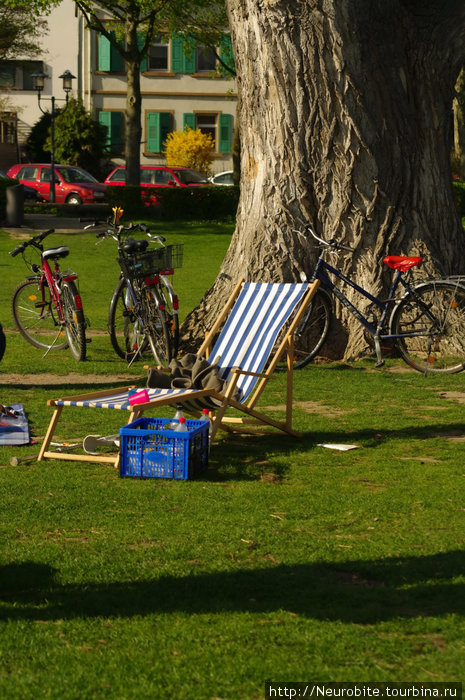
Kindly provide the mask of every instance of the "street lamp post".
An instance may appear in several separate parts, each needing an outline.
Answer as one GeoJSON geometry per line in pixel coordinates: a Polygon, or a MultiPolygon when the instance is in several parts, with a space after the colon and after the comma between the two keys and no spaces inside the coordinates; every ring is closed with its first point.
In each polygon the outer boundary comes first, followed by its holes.
{"type": "MultiPolygon", "coordinates": [[[[55,132],[55,102],[58,100],[53,95],[48,99],[51,103],[51,176],[49,202],[55,203],[55,185],[56,181],[55,174],[55,132]]],[[[41,94],[45,85],[45,79],[49,77],[43,71],[39,71],[32,74],[33,83],[33,87],[37,92],[39,107],[42,113],[46,113],[41,104],[41,94]]],[[[66,95],[65,99],[66,105],[68,104],[69,94],[72,89],[72,81],[76,77],[67,69],[59,78],[63,80],[63,89],[66,95]]]]}

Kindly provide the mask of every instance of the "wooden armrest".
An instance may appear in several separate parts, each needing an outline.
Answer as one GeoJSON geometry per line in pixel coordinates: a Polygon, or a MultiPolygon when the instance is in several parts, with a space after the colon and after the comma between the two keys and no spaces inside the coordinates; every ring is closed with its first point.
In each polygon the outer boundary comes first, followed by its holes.
{"type": "Polygon", "coordinates": [[[170,373],[171,371],[170,367],[158,366],[144,365],[143,368],[148,371],[151,369],[155,369],[162,372],[170,373]]]}
{"type": "Polygon", "coordinates": [[[237,374],[242,374],[247,376],[251,376],[260,378],[264,378],[268,376],[266,373],[258,373],[242,370],[239,368],[233,368],[230,372],[237,374]]]}

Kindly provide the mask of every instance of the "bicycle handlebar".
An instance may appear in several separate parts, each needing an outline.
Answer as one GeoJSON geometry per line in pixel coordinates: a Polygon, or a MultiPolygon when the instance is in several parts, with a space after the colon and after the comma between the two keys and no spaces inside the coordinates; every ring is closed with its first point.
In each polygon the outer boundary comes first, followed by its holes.
{"type": "Polygon", "coordinates": [[[354,252],[355,249],[338,242],[333,238],[328,241],[326,241],[315,234],[313,230],[309,224],[305,228],[306,231],[311,234],[314,239],[318,241],[321,245],[331,249],[335,251],[340,250],[344,250],[350,252],[354,252]]]}
{"type": "Polygon", "coordinates": [[[9,253],[12,257],[16,257],[18,254],[23,253],[26,248],[30,245],[34,245],[34,246],[38,247],[42,241],[49,235],[54,232],[54,229],[50,229],[42,233],[32,237],[29,241],[26,241],[17,247],[9,253]]]}

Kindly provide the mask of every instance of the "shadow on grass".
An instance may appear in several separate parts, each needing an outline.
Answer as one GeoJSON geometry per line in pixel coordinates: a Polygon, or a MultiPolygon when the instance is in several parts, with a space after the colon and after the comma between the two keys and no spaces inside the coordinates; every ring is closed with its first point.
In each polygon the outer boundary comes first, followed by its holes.
{"type": "Polygon", "coordinates": [[[128,582],[96,583],[60,585],[56,580],[58,571],[45,564],[30,562],[0,566],[0,620],[49,620],[102,617],[129,617],[163,613],[211,614],[228,612],[265,614],[290,612],[309,618],[359,624],[371,624],[396,618],[413,618],[465,613],[465,551],[453,551],[439,554],[367,561],[324,562],[267,568],[175,576],[163,576],[157,579],[128,582]]]}

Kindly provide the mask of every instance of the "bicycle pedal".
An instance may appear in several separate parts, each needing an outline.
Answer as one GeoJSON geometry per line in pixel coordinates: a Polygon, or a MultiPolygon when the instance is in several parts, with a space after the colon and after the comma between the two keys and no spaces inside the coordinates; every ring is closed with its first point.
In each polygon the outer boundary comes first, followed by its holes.
{"type": "Polygon", "coordinates": [[[92,342],[92,338],[86,338],[85,342],[87,343],[85,344],[88,344],[92,342]]]}
{"type": "Polygon", "coordinates": [[[385,364],[384,358],[383,360],[377,362],[375,365],[376,368],[380,368],[384,366],[385,364]]]}
{"type": "Polygon", "coordinates": [[[47,306],[48,305],[47,302],[37,302],[34,304],[35,308],[43,308],[47,306]]]}

